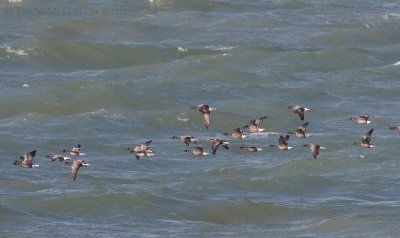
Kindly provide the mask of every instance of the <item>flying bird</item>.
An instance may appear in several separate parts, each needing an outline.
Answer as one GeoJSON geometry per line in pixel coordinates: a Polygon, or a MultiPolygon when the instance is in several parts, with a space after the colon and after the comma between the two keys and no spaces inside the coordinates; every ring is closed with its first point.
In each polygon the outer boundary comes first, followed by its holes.
{"type": "Polygon", "coordinates": [[[319,146],[321,145],[310,143],[312,144],[305,144],[304,147],[309,147],[313,158],[316,159],[319,154],[320,149],[326,149],[325,147],[319,146]]]}
{"type": "Polygon", "coordinates": [[[287,107],[290,109],[295,113],[298,114],[299,118],[304,121],[304,114],[305,112],[310,110],[311,109],[302,106],[296,105],[292,105],[287,107]]]}
{"type": "Polygon", "coordinates": [[[207,140],[210,144],[211,142],[212,150],[212,154],[215,155],[217,150],[219,146],[221,146],[226,149],[229,150],[228,144],[229,146],[230,142],[227,142],[220,139],[212,138],[207,140]]]}
{"type": "Polygon", "coordinates": [[[204,126],[208,129],[209,128],[210,118],[210,114],[211,112],[217,110],[214,108],[208,106],[210,105],[204,104],[200,104],[196,106],[191,107],[193,108],[191,109],[197,109],[201,114],[202,112],[203,122],[204,126]]]}
{"type": "Polygon", "coordinates": [[[150,149],[149,150],[150,143],[151,145],[152,140],[150,140],[138,145],[133,146],[135,147],[130,147],[127,149],[131,152],[129,153],[133,153],[136,159],[138,160],[142,157],[145,157],[154,155],[150,149]]]}
{"type": "Polygon", "coordinates": [[[47,155],[47,159],[48,158],[52,161],[57,161],[64,162],[70,160],[71,160],[71,158],[66,156],[58,155],[47,155]]]}
{"type": "Polygon", "coordinates": [[[181,135],[179,136],[175,136],[171,137],[171,139],[175,139],[179,140],[188,146],[189,146],[190,143],[197,144],[197,143],[199,140],[194,138],[193,136],[185,135],[181,135]]]}
{"type": "Polygon", "coordinates": [[[75,182],[78,174],[78,171],[80,167],[86,167],[90,165],[90,164],[85,163],[83,160],[73,160],[71,163],[71,170],[73,182],[74,180],[75,182]]]}

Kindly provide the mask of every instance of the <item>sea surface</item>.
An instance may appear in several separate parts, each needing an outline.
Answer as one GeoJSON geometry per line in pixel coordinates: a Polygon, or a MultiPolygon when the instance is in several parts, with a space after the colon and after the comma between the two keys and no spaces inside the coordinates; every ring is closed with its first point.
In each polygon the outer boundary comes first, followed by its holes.
{"type": "Polygon", "coordinates": [[[400,2],[392,0],[152,0],[119,1],[63,0],[0,0],[0,237],[324,237],[400,237],[400,133],[388,128],[400,124],[400,2]],[[78,157],[91,165],[79,170],[77,180],[73,182],[69,166],[59,162],[52,162],[45,156],[59,153],[78,144],[86,155],[78,157]],[[170,137],[179,135],[191,135],[200,140],[198,145],[211,154],[211,147],[207,139],[216,137],[230,142],[229,150],[219,148],[216,154],[197,157],[183,151],[194,148],[170,137]],[[227,136],[233,129],[248,124],[249,120],[268,115],[261,125],[266,131],[257,133],[244,132],[249,137],[239,140],[227,136]],[[309,138],[289,137],[290,151],[280,151],[269,145],[277,143],[279,136],[295,130],[307,120],[309,138]],[[152,140],[150,148],[154,155],[137,160],[126,148],[152,140]],[[34,162],[40,167],[29,169],[13,165],[13,161],[31,150],[38,150],[34,162]],[[205,103],[217,109],[211,113],[209,130],[204,127],[200,113],[191,107],[205,103]],[[287,106],[297,104],[310,108],[302,122],[287,106]],[[377,147],[367,149],[355,145],[373,127],[371,143],[377,147]],[[305,144],[317,143],[326,148],[314,160],[305,144]],[[369,114],[372,124],[360,125],[349,119],[360,114],[369,114]],[[240,150],[241,145],[254,145],[264,149],[256,154],[240,150]]]}

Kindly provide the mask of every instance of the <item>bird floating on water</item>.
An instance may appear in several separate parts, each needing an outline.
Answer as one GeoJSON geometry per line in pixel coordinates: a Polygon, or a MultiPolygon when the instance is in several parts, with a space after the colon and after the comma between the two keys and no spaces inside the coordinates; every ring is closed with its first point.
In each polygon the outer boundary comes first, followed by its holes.
{"type": "Polygon", "coordinates": [[[263,149],[256,146],[250,145],[243,145],[245,146],[241,146],[240,149],[248,152],[258,152],[262,150],[263,150],[263,149]]]}
{"type": "Polygon", "coordinates": [[[265,130],[264,128],[260,128],[261,121],[267,118],[267,116],[262,116],[264,117],[260,117],[250,121],[248,126],[246,126],[249,130],[249,131],[254,133],[259,132],[261,132],[265,130]]]}
{"type": "Polygon", "coordinates": [[[363,115],[359,115],[356,117],[350,117],[350,120],[352,120],[356,122],[358,124],[369,124],[373,121],[369,120],[369,119],[371,116],[367,114],[361,114],[363,115]]]}
{"type": "Polygon", "coordinates": [[[301,138],[305,138],[311,136],[311,134],[305,132],[307,132],[307,127],[309,123],[307,122],[298,127],[295,132],[287,132],[290,134],[295,134],[296,137],[301,138]]]}
{"type": "Polygon", "coordinates": [[[35,164],[33,164],[33,159],[35,158],[36,154],[36,150],[31,151],[23,155],[21,155],[19,160],[15,160],[13,164],[15,165],[19,165],[19,166],[27,168],[32,168],[39,167],[39,165],[35,164]]]}
{"type": "Polygon", "coordinates": [[[71,154],[70,155],[75,157],[78,156],[86,155],[86,154],[81,152],[81,144],[77,144],[79,145],[75,146],[69,150],[65,150],[65,148],[62,152],[67,153],[71,154]]]}
{"type": "Polygon", "coordinates": [[[276,145],[270,145],[271,147],[275,147],[280,150],[288,150],[294,148],[289,146],[288,145],[289,135],[286,135],[284,138],[281,134],[278,140],[278,144],[276,145]]]}
{"type": "Polygon", "coordinates": [[[366,132],[360,142],[356,142],[353,144],[358,144],[363,148],[372,148],[376,146],[371,144],[370,143],[373,131],[375,130],[373,129],[371,129],[367,132],[366,132]]]}
{"type": "Polygon", "coordinates": [[[230,136],[234,139],[242,139],[247,137],[248,136],[243,134],[244,130],[243,129],[247,127],[245,126],[241,126],[243,127],[240,127],[233,129],[231,134],[227,133],[224,133],[224,135],[230,136]]]}
{"type": "Polygon", "coordinates": [[[202,156],[210,154],[206,152],[203,151],[205,150],[201,147],[195,147],[190,150],[185,150],[185,152],[190,153],[195,156],[202,156]]]}

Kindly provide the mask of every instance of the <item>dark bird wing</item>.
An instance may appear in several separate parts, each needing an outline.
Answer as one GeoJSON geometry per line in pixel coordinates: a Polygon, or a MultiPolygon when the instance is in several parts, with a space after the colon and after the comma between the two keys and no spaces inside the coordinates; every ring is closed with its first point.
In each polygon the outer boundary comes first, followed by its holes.
{"type": "Polygon", "coordinates": [[[212,143],[212,151],[213,155],[215,155],[218,148],[218,146],[222,144],[222,141],[216,140],[212,143]]]}
{"type": "Polygon", "coordinates": [[[374,129],[370,129],[364,136],[363,139],[367,139],[368,141],[368,143],[371,139],[372,134],[374,129]]]}

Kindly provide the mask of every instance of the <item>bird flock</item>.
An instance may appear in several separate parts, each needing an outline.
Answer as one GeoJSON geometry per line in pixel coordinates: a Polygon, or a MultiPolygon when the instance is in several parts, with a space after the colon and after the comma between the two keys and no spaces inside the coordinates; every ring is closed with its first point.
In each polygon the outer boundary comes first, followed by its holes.
{"type": "MultiPolygon", "coordinates": [[[[62,162],[70,166],[73,181],[76,181],[79,168],[84,167],[88,167],[90,164],[81,159],[75,159],[86,154],[81,152],[81,143],[68,150],[64,149],[61,154],[48,155],[47,158],[53,161],[57,161],[62,162]]],[[[252,120],[248,124],[233,129],[231,133],[224,133],[224,135],[236,140],[244,139],[248,136],[243,133],[247,131],[250,133],[256,133],[265,131],[265,129],[260,127],[262,121],[268,117],[265,115],[252,120]]],[[[289,141],[290,135],[294,135],[298,138],[306,138],[312,135],[306,131],[309,122],[304,122],[293,132],[289,132],[285,135],[280,134],[276,145],[271,143],[270,147],[274,147],[278,150],[285,151],[294,148],[289,145],[289,141]]],[[[176,135],[169,138],[181,141],[190,148],[182,150],[194,156],[202,156],[210,154],[203,148],[197,145],[199,140],[190,135],[176,135]],[[189,147],[192,143],[196,146],[189,147]]],[[[128,151],[138,160],[144,157],[154,156],[154,152],[149,148],[153,140],[149,140],[143,143],[129,147],[128,151]]],[[[35,168],[40,166],[33,163],[37,151],[33,150],[23,155],[12,164],[27,168],[35,168]]],[[[200,104],[192,107],[201,113],[203,123],[205,128],[209,129],[211,112],[217,110],[206,104],[200,104]]],[[[212,155],[215,155],[219,147],[229,150],[231,142],[220,138],[210,138],[206,140],[211,146],[212,155]]],[[[375,147],[371,142],[372,134],[375,129],[372,128],[362,136],[360,141],[354,143],[354,145],[358,145],[363,148],[371,148],[375,147]]],[[[296,113],[301,121],[305,121],[305,113],[311,109],[298,105],[291,105],[287,108],[296,113]]],[[[327,149],[319,144],[311,143],[302,145],[309,148],[312,156],[315,160],[320,153],[320,149],[327,149]]],[[[370,115],[364,114],[349,118],[359,124],[371,124],[370,115]]],[[[239,149],[249,152],[260,152],[262,148],[252,145],[241,145],[239,149]]],[[[400,126],[392,126],[388,129],[400,132],[400,126]]]]}

